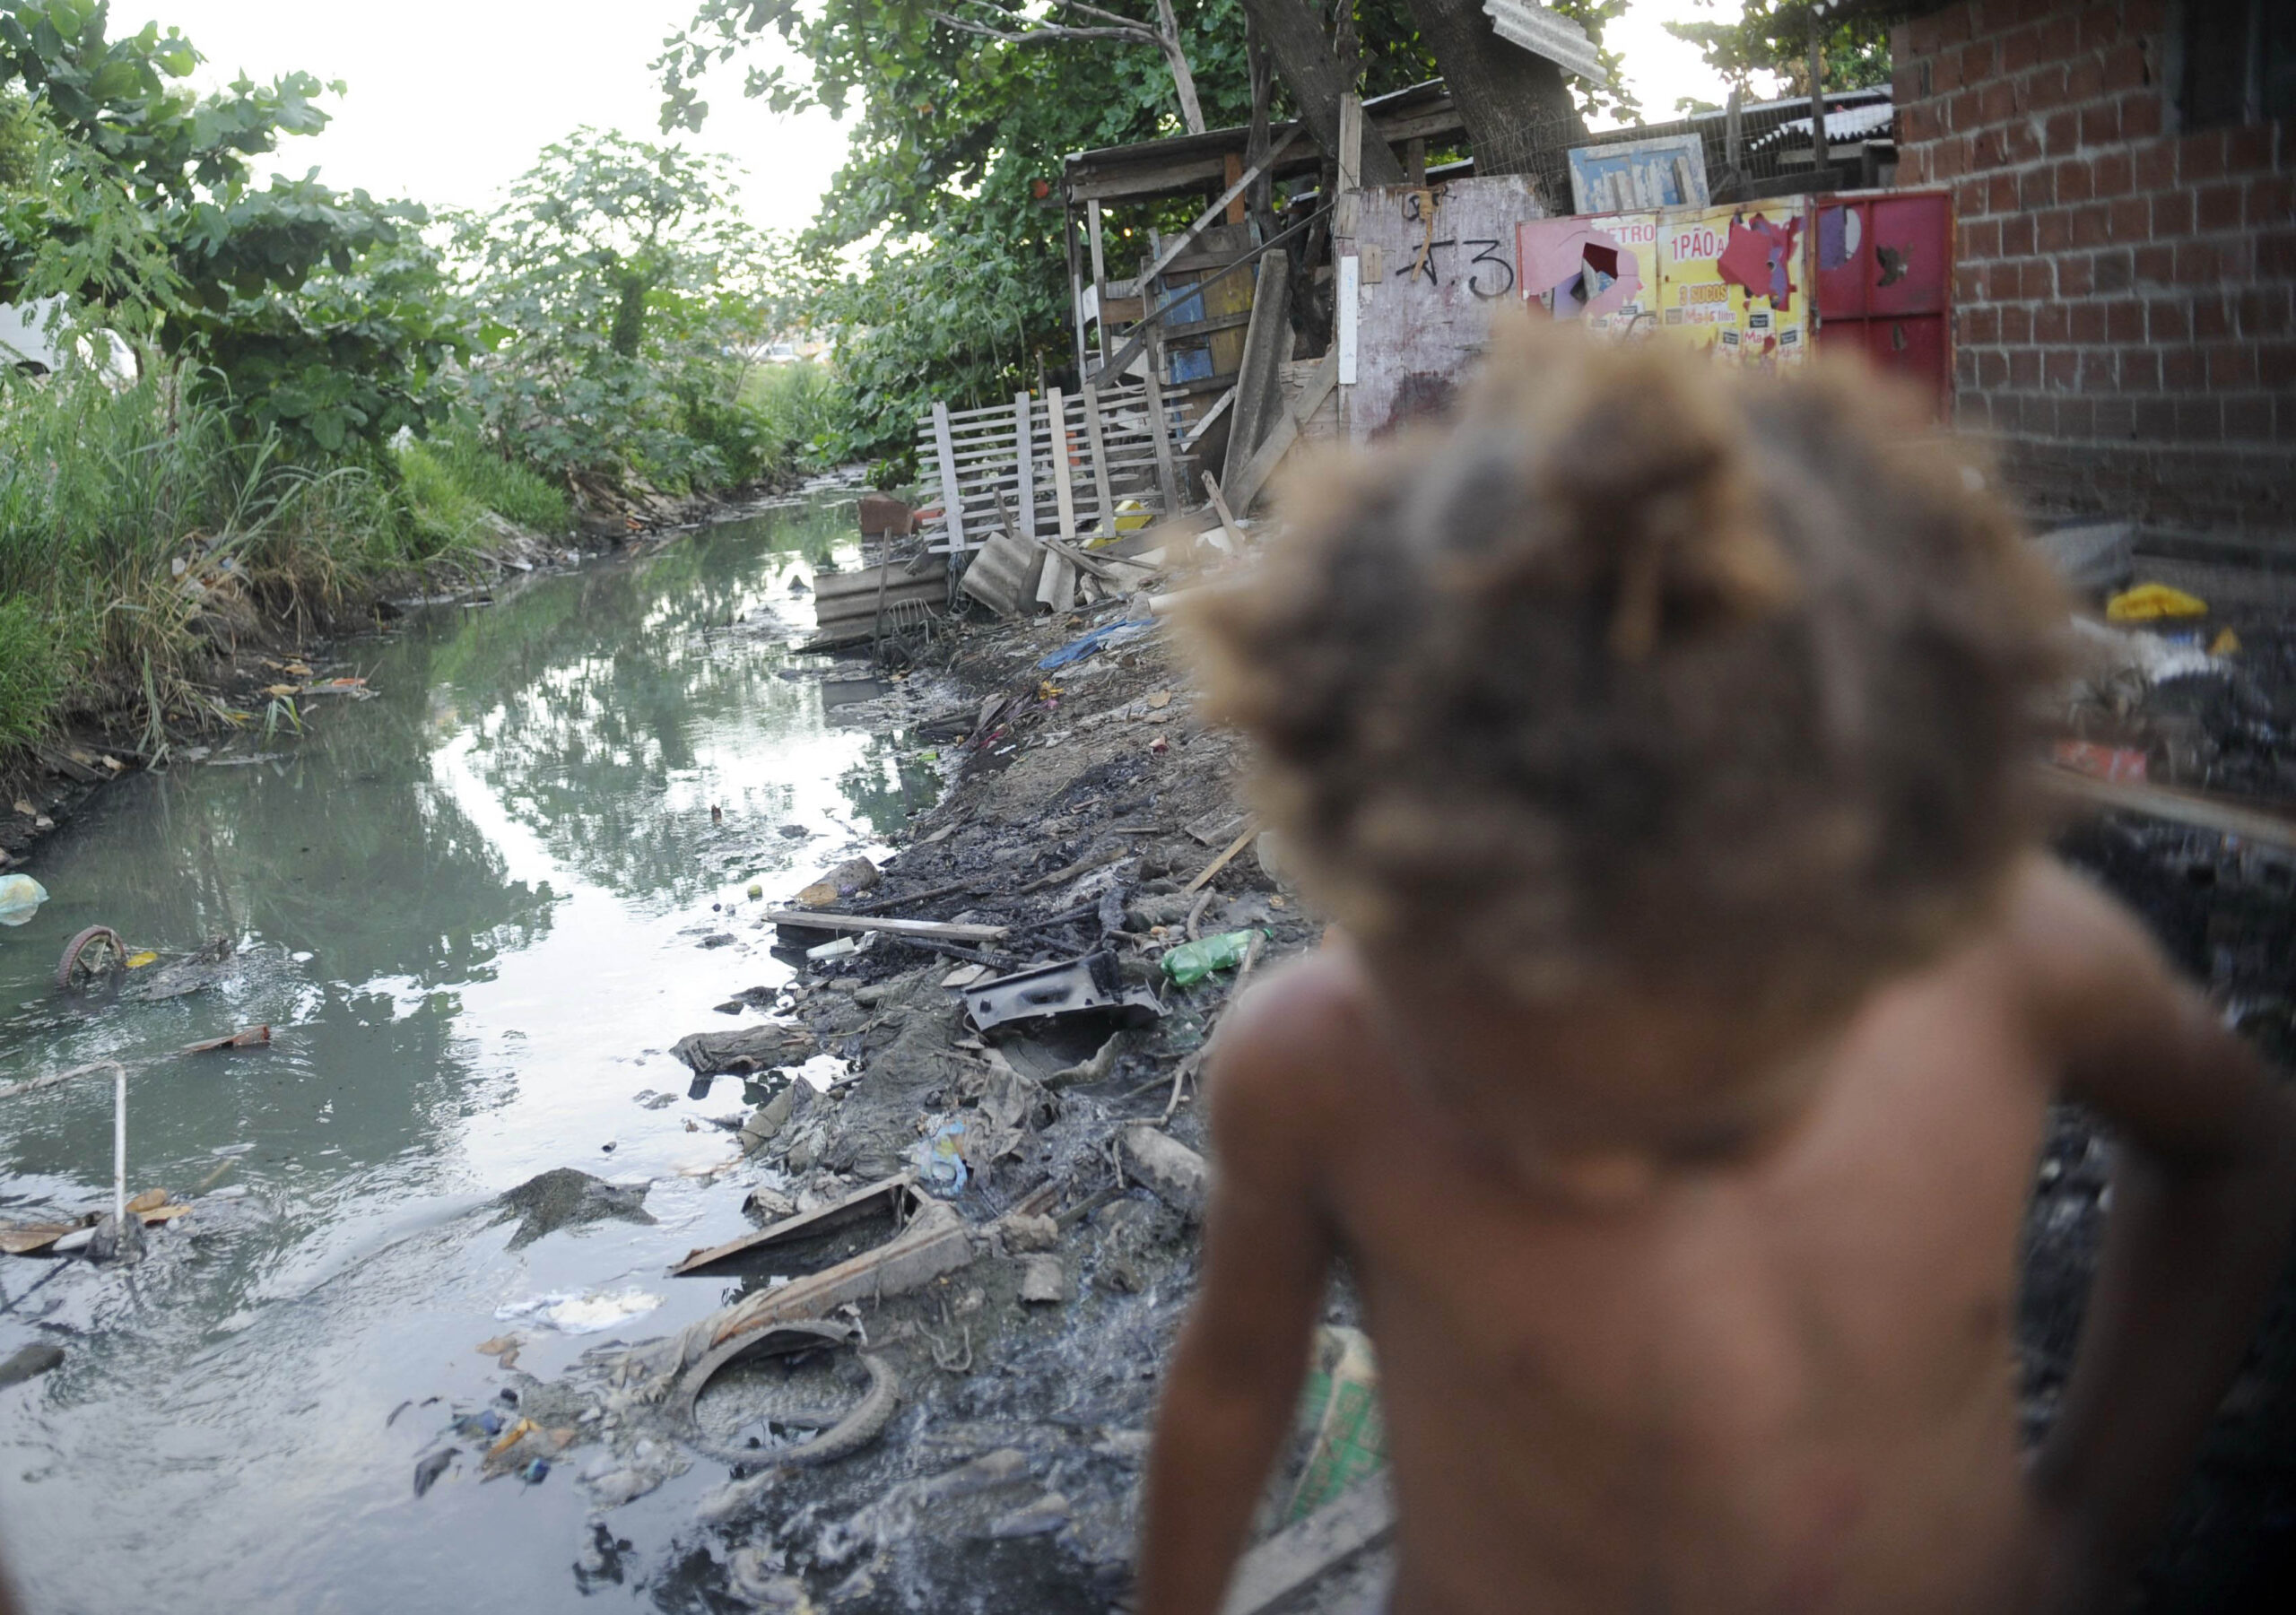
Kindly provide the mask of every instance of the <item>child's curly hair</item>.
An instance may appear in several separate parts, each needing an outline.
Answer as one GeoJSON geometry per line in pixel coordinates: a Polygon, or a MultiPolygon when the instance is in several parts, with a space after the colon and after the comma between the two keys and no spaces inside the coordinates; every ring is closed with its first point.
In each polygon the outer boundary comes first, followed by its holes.
{"type": "Polygon", "coordinates": [[[1500,334],[1485,372],[1447,424],[1325,463],[1294,482],[1283,530],[1258,567],[1204,594],[1187,617],[1214,709],[1257,742],[1256,798],[1315,899],[1367,944],[1433,950],[1528,1002],[1602,987],[1631,993],[1692,985],[1768,1010],[1815,1011],[1854,1000],[1883,976],[1930,954],[1983,912],[2037,826],[2024,769],[2033,696],[2050,671],[2058,595],[1963,447],[1930,430],[1917,404],[1860,367],[1822,364],[1790,382],[1730,372],[1664,342],[1605,344],[1523,324],[1500,334]]]}

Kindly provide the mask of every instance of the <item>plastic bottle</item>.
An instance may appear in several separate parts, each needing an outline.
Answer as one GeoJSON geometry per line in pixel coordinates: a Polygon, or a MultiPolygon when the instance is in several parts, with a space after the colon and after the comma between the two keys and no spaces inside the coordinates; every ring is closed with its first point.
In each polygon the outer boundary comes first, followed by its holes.
{"type": "Polygon", "coordinates": [[[1178,985],[1189,986],[1218,970],[1234,968],[1241,964],[1255,935],[1264,937],[1269,933],[1252,930],[1240,930],[1207,937],[1170,949],[1161,956],[1161,966],[1166,975],[1178,985]]]}

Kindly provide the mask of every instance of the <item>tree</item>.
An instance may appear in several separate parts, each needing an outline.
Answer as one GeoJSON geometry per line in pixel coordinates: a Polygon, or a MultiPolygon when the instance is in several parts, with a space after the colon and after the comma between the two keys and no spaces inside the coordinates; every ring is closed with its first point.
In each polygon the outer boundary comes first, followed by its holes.
{"type": "Polygon", "coordinates": [[[745,352],[795,318],[797,279],[787,246],[748,225],[735,198],[735,170],[727,161],[586,128],[545,149],[496,212],[457,220],[457,247],[494,352],[471,367],[468,387],[491,429],[529,457],[566,475],[617,482],[631,472],[671,483],[719,485],[755,476],[766,450],[735,398],[745,352]]]}
{"type": "MultiPolygon", "coordinates": [[[[1709,68],[1732,87],[1752,91],[1755,74],[1774,74],[1779,95],[1806,96],[1812,91],[1809,78],[1811,8],[1805,0],[1747,0],[1736,22],[1667,22],[1663,26],[1674,36],[1697,46],[1709,68]]],[[[1821,23],[1820,43],[1826,86],[1839,91],[1889,83],[1892,74],[1888,23],[1869,17],[1821,23]]],[[[1687,99],[1680,110],[1711,109],[1687,99]]],[[[1694,0],[1702,8],[1711,9],[1714,0],[1694,0]]]]}
{"type": "Polygon", "coordinates": [[[0,198],[0,300],[60,296],[94,308],[131,341],[191,364],[194,385],[213,389],[256,427],[279,429],[294,443],[332,451],[427,421],[444,405],[434,384],[439,367],[466,345],[445,308],[435,259],[421,241],[422,209],[331,190],[312,175],[256,186],[249,160],[326,124],[317,78],[294,72],[265,85],[242,78],[215,94],[198,97],[180,83],[201,58],[179,32],[148,24],[135,35],[109,39],[105,0],[0,0],[0,89],[21,84],[38,129],[25,159],[35,177],[0,198]],[[390,312],[376,318],[351,293],[388,283],[390,312]]]}
{"type": "Polygon", "coordinates": [[[1170,0],[1156,0],[1156,18],[1148,24],[1078,0],[1052,0],[1057,7],[1097,21],[1097,25],[1071,25],[1038,22],[1016,32],[1008,25],[1016,14],[994,0],[969,0],[975,9],[1006,19],[1008,26],[998,27],[936,9],[929,14],[949,28],[1011,44],[1026,45],[1105,39],[1150,45],[1161,51],[1170,71],[1182,117],[1188,133],[1204,134],[1205,126],[1191,69],[1170,0]]]}

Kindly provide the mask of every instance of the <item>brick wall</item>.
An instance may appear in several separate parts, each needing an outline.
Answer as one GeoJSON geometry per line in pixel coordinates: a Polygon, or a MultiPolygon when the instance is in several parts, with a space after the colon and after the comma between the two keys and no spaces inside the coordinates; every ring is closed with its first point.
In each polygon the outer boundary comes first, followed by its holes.
{"type": "Polygon", "coordinates": [[[2013,481],[2037,509],[2135,516],[2152,529],[2270,546],[2296,561],[2296,177],[2290,125],[2280,122],[2182,133],[2169,74],[2176,59],[2168,0],[2074,5],[2039,0],[1962,0],[1899,27],[1892,44],[1902,157],[1898,183],[1951,187],[1958,221],[1956,412],[1962,427],[1995,434],[2013,481]]]}

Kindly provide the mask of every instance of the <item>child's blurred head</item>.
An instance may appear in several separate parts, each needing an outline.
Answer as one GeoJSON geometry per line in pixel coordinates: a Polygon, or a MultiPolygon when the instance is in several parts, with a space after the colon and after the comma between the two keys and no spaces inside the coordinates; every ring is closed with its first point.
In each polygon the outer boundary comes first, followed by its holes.
{"type": "Polygon", "coordinates": [[[2048,673],[2057,596],[1964,447],[1929,430],[1916,404],[1861,368],[1825,366],[1783,382],[1726,370],[1665,342],[1605,344],[1523,326],[1507,331],[1448,422],[1321,465],[1300,480],[1262,565],[1205,595],[1191,617],[1213,708],[1257,742],[1257,798],[1313,898],[1373,956],[1439,959],[1528,1003],[1687,990],[1770,1013],[1825,1013],[1940,947],[1982,913],[2035,829],[2024,772],[2032,700],[2048,673]]]}

